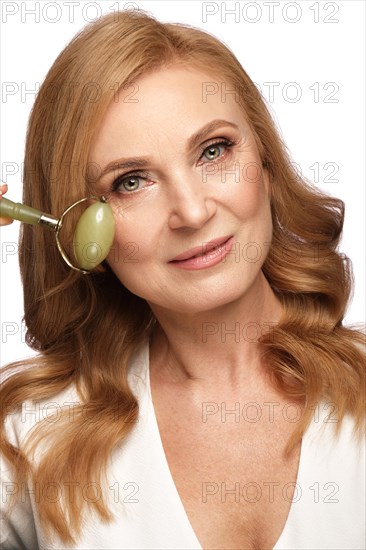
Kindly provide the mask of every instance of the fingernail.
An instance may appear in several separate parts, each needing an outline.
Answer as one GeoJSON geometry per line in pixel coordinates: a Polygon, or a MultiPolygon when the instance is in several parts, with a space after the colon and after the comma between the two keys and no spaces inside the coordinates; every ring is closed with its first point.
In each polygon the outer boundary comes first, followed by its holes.
{"type": "Polygon", "coordinates": [[[7,183],[3,182],[5,183],[1,183],[0,193],[1,195],[8,190],[8,186],[7,183]],[[4,192],[3,190],[4,188],[4,192]]]}

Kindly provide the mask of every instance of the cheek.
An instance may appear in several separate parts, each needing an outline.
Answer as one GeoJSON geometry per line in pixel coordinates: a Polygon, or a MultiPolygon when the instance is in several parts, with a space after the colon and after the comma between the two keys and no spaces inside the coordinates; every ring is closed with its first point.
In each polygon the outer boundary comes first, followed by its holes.
{"type": "Polygon", "coordinates": [[[114,210],[116,225],[115,237],[112,248],[107,258],[107,262],[117,275],[122,277],[135,271],[138,264],[147,263],[151,258],[151,253],[154,249],[154,242],[155,236],[152,221],[145,216],[140,215],[132,209],[128,210],[124,210],[123,214],[116,209],[114,210]]]}
{"type": "Polygon", "coordinates": [[[231,209],[242,217],[249,219],[257,215],[266,201],[267,197],[265,182],[265,176],[262,165],[257,156],[253,154],[251,148],[247,151],[242,151],[229,162],[225,162],[216,168],[216,173],[212,175],[212,180],[213,189],[220,201],[224,201],[229,205],[231,209]]]}
{"type": "Polygon", "coordinates": [[[244,174],[241,178],[240,183],[231,188],[231,191],[228,190],[231,194],[230,202],[233,209],[240,217],[244,222],[256,219],[261,219],[268,217],[269,204],[269,200],[265,186],[263,181],[255,167],[251,168],[247,168],[244,174]]]}
{"type": "Polygon", "coordinates": [[[247,162],[243,167],[241,172],[243,180],[249,183],[255,184],[263,184],[263,169],[261,165],[257,160],[247,162]]]}
{"type": "Polygon", "coordinates": [[[233,194],[232,207],[241,223],[240,239],[241,256],[249,261],[246,265],[246,269],[258,267],[254,262],[254,258],[261,259],[263,263],[268,253],[272,237],[273,228],[272,223],[272,217],[270,203],[266,187],[262,178],[254,166],[242,179],[240,187],[237,192],[233,194]]]}

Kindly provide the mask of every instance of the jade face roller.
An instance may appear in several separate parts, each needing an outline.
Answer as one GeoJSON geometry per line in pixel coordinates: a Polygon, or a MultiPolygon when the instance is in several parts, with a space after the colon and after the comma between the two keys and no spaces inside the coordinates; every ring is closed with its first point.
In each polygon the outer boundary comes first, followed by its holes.
{"type": "Polygon", "coordinates": [[[58,219],[50,214],[46,214],[33,208],[2,197],[0,201],[0,216],[9,218],[33,225],[40,225],[55,232],[57,246],[65,262],[73,269],[87,274],[107,257],[113,242],[115,226],[115,222],[112,209],[104,196],[100,197],[91,196],[79,200],[67,208],[58,219]],[[79,267],[73,265],[67,256],[59,240],[59,235],[65,215],[78,204],[91,199],[98,201],[87,208],[80,217],[75,229],[73,240],[73,251],[79,267]]]}

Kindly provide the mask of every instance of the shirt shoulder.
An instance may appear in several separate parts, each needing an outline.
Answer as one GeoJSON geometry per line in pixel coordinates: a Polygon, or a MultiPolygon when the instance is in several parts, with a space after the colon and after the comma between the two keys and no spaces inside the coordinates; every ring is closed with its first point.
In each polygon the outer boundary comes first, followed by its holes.
{"type": "MultiPolygon", "coordinates": [[[[5,550],[28,550],[42,547],[43,531],[34,508],[34,493],[28,485],[16,483],[12,466],[0,451],[0,549],[5,550]],[[13,507],[9,508],[10,500],[13,493],[17,497],[13,507]]],[[[20,448],[33,429],[39,424],[46,422],[51,431],[62,415],[67,413],[72,421],[74,406],[83,405],[76,386],[74,383],[63,391],[49,398],[37,401],[33,400],[24,401],[16,410],[9,412],[5,420],[5,433],[10,443],[16,448],[20,448]]],[[[146,363],[147,343],[143,342],[136,349],[129,362],[128,369],[128,380],[132,390],[139,401],[143,400],[146,371],[146,363]]],[[[132,442],[123,447],[128,456],[132,442]]]]}
{"type": "Polygon", "coordinates": [[[340,425],[340,430],[336,430],[338,423],[334,403],[322,401],[314,410],[314,415],[302,441],[299,467],[294,496],[285,528],[274,550],[328,550],[332,549],[343,550],[359,550],[364,549],[366,537],[365,527],[366,507],[366,434],[356,433],[353,415],[347,414],[340,425]]]}

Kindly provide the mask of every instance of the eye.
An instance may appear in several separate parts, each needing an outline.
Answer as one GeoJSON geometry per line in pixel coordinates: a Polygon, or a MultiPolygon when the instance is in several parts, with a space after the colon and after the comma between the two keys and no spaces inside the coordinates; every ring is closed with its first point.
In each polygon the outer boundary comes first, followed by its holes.
{"type": "Polygon", "coordinates": [[[214,161],[221,157],[225,154],[226,150],[233,146],[233,142],[226,140],[223,140],[212,143],[204,149],[201,156],[209,161],[214,161]]]}
{"type": "Polygon", "coordinates": [[[126,178],[122,179],[121,178],[120,185],[127,191],[134,191],[138,189],[139,183],[139,177],[135,175],[132,175],[126,178]]]}
{"type": "MultiPolygon", "coordinates": [[[[149,186],[150,185],[155,184],[148,173],[138,171],[138,172],[127,174],[123,174],[117,177],[111,185],[110,192],[117,192],[123,194],[131,194],[149,186]]],[[[206,159],[202,163],[212,162],[225,157],[228,150],[236,144],[236,142],[221,138],[214,141],[205,147],[201,149],[201,154],[200,159],[206,159]]]]}
{"type": "Polygon", "coordinates": [[[144,173],[142,174],[134,173],[136,174],[122,175],[116,178],[111,187],[111,191],[115,192],[116,191],[127,194],[132,192],[137,191],[142,187],[144,182],[148,179],[148,175],[144,173]]]}

